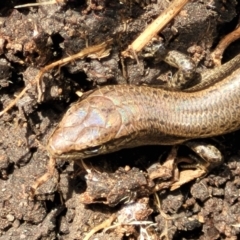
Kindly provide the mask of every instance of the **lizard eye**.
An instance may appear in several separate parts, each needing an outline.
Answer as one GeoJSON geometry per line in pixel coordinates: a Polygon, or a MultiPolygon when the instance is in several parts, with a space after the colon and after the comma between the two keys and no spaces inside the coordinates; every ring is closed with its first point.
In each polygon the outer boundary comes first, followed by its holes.
{"type": "Polygon", "coordinates": [[[103,147],[101,146],[93,146],[95,147],[90,147],[85,150],[85,154],[90,155],[95,154],[93,155],[98,154],[99,150],[103,147]]]}

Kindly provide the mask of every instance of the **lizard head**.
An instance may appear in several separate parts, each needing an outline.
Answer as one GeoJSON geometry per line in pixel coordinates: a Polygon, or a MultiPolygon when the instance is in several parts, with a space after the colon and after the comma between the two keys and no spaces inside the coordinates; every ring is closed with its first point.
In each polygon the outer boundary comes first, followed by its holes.
{"type": "Polygon", "coordinates": [[[109,87],[105,88],[99,89],[89,94],[83,99],[72,105],[66,113],[63,118],[50,137],[48,143],[47,148],[50,155],[54,157],[69,159],[77,159],[86,158],[119,150],[130,146],[132,139],[128,138],[130,129],[132,129],[130,122],[132,119],[127,110],[117,106],[123,105],[118,101],[119,93],[113,97],[108,95],[114,94],[114,91],[109,91],[109,87]]]}

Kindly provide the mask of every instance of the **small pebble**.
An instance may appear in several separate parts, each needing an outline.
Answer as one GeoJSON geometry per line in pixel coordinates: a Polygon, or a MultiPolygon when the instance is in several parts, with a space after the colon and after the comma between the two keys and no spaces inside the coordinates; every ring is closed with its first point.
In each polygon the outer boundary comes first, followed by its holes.
{"type": "Polygon", "coordinates": [[[15,218],[14,217],[12,214],[8,214],[6,217],[8,221],[13,222],[15,218]]]}

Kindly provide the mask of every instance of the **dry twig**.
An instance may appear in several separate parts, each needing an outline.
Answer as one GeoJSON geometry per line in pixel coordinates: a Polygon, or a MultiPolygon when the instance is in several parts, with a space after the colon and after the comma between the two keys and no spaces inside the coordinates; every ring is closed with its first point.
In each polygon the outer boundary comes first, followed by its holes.
{"type": "Polygon", "coordinates": [[[36,84],[37,84],[38,88],[38,101],[39,103],[42,99],[42,93],[40,85],[40,82],[43,75],[48,71],[52,69],[57,66],[61,66],[66,64],[77,59],[80,59],[88,56],[94,58],[102,58],[108,56],[110,51],[109,45],[112,43],[112,39],[110,39],[98,45],[91,46],[83,49],[83,50],[76,54],[66,58],[60,60],[50,64],[41,69],[39,73],[35,78],[35,79],[29,82],[29,83],[14,100],[10,102],[10,103],[4,110],[0,112],[0,116],[1,116],[13,107],[17,102],[30,88],[36,84]]]}
{"type": "Polygon", "coordinates": [[[115,219],[116,219],[116,215],[114,214],[112,215],[108,218],[108,219],[96,226],[92,229],[91,230],[84,238],[83,240],[87,240],[90,239],[91,236],[97,232],[110,226],[115,219]]]}
{"type": "Polygon", "coordinates": [[[127,47],[129,48],[121,53],[125,57],[130,57],[133,53],[141,51],[146,44],[160,31],[174,18],[189,1],[190,0],[174,0],[169,6],[169,7],[162,12],[157,19],[156,19],[149,25],[148,26],[132,44],[127,47]]]}
{"type": "Polygon", "coordinates": [[[59,3],[63,2],[63,0],[51,0],[47,2],[31,3],[20,5],[15,6],[14,8],[18,8],[33,7],[47,5],[59,3]]]}
{"type": "Polygon", "coordinates": [[[50,178],[54,175],[55,167],[56,163],[56,159],[51,157],[50,158],[48,162],[47,171],[47,172],[35,181],[35,182],[31,187],[31,194],[30,198],[32,198],[35,194],[37,188],[43,184],[50,178]]]}
{"type": "Polygon", "coordinates": [[[239,25],[236,29],[224,37],[219,43],[215,49],[211,54],[213,62],[215,66],[220,66],[221,64],[222,57],[223,53],[225,50],[231,43],[240,38],[240,27],[239,25]]]}

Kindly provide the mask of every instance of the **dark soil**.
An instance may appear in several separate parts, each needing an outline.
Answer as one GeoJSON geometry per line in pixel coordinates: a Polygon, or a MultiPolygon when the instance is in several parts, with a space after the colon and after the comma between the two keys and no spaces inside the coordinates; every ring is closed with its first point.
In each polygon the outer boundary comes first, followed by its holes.
{"type": "MultiPolygon", "coordinates": [[[[55,175],[39,188],[33,201],[29,196],[31,185],[45,172],[49,158],[45,147],[49,136],[72,102],[77,101],[76,91],[84,91],[108,84],[159,84],[158,77],[165,79],[177,70],[164,63],[155,63],[150,59],[139,58],[139,65],[135,60],[125,59],[124,64],[127,70],[127,79],[123,74],[120,54],[143,30],[155,18],[168,6],[169,1],[115,1],[101,0],[83,1],[71,0],[61,3],[38,7],[14,9],[15,5],[28,3],[27,0],[0,1],[0,106],[2,110],[44,66],[80,51],[88,45],[99,44],[110,38],[114,39],[112,51],[108,57],[99,60],[88,58],[74,61],[58,69],[53,70],[44,75],[43,84],[43,102],[37,102],[37,87],[32,87],[14,108],[0,118],[0,209],[0,240],[39,239],[83,239],[90,230],[115,214],[117,219],[112,223],[115,227],[93,235],[91,239],[240,239],[240,172],[239,131],[210,140],[219,147],[225,158],[225,162],[203,178],[191,182],[174,191],[163,190],[154,195],[148,189],[150,183],[146,181],[146,168],[168,156],[170,147],[155,146],[124,150],[116,153],[85,160],[87,167],[93,171],[87,174],[74,162],[58,161],[55,175]],[[147,223],[139,225],[142,220],[147,223]],[[160,199],[160,205],[156,199],[160,199]]],[[[167,49],[176,49],[191,56],[201,69],[211,66],[209,55],[222,37],[233,30],[238,23],[240,7],[236,0],[216,1],[191,1],[180,13],[159,35],[164,39],[167,49]]],[[[239,53],[240,41],[235,41],[225,52],[223,63],[239,53]]],[[[185,154],[189,150],[180,146],[179,154],[185,154]]]]}

